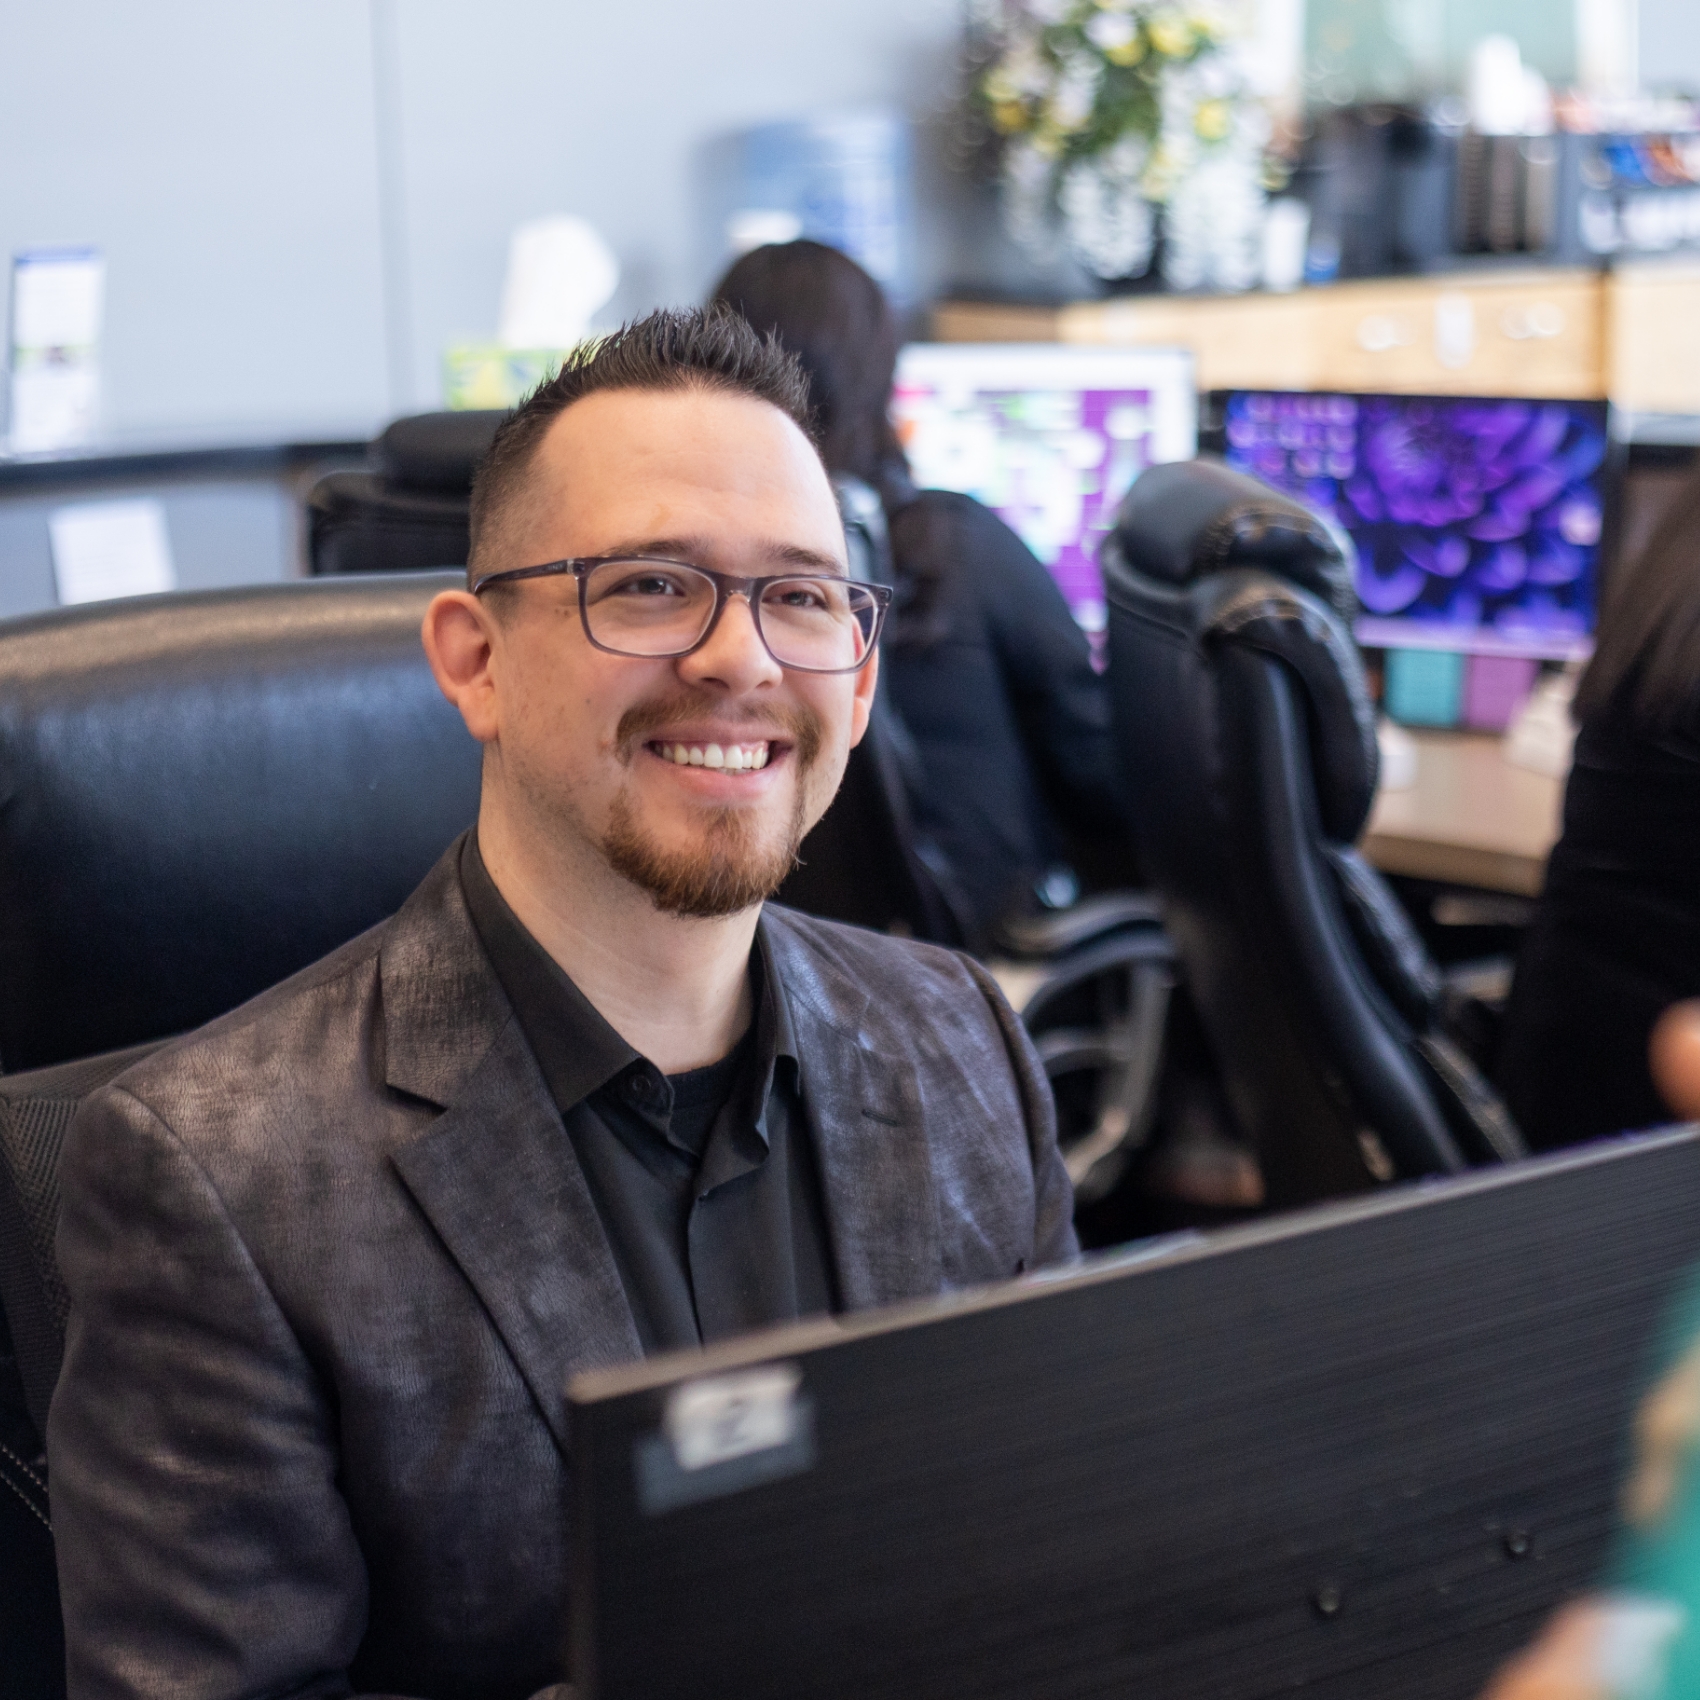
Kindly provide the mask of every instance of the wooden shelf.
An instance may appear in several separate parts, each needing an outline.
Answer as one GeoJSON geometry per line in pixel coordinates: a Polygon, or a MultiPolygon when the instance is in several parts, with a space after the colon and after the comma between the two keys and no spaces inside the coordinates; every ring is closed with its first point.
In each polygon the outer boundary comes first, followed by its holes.
{"type": "Polygon", "coordinates": [[[1054,307],[946,301],[935,310],[932,332],[941,341],[1055,341],[1077,344],[1186,346],[1195,354],[1200,389],[1256,388],[1609,399],[1641,412],[1700,414],[1700,261],[1628,264],[1610,275],[1587,269],[1521,267],[1348,282],[1277,295],[1196,297],[1154,294],[1075,303],[1054,307]]]}

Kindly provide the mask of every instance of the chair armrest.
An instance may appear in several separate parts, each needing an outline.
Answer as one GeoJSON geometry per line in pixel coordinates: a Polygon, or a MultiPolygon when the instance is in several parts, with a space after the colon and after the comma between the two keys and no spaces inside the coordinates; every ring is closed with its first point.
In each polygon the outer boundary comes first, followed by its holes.
{"type": "Polygon", "coordinates": [[[1111,891],[1092,896],[1061,910],[1019,914],[1008,917],[999,924],[996,943],[1008,954],[1020,958],[1055,958],[1075,950],[1092,941],[1132,927],[1161,925],[1161,911],[1153,893],[1128,891],[1111,891]]]}

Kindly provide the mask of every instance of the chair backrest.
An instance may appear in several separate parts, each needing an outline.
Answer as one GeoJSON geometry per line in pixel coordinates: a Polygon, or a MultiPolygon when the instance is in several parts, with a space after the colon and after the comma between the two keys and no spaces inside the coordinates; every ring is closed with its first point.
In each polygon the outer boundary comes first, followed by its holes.
{"type": "Polygon", "coordinates": [[[65,1689],[65,1658],[44,1461],[34,1443],[11,1431],[5,1421],[8,1387],[4,1318],[0,1316],[0,1691],[10,1700],[63,1700],[65,1689]]]}
{"type": "Polygon", "coordinates": [[[171,595],[70,609],[0,625],[0,1068],[31,1069],[172,1035],[223,1013],[392,913],[476,811],[481,752],[436,688],[420,650],[419,623],[430,596],[459,575],[410,575],[171,595]]]}
{"type": "Polygon", "coordinates": [[[45,1437],[48,1408],[62,1360],[68,1304],[53,1252],[60,1197],[58,1170],[64,1135],[81,1100],[152,1049],[149,1045],[51,1068],[0,1077],[0,1664],[7,1700],[60,1700],[64,1693],[64,1654],[49,1500],[45,1437]]]}
{"type": "Polygon", "coordinates": [[[1112,701],[1143,862],[1156,889],[1190,989],[1222,1066],[1229,1104],[1260,1152],[1271,1204],[1284,1204],[1520,1154],[1520,1143],[1501,1106],[1439,1027],[1440,978],[1391,893],[1354,849],[1374,797],[1378,763],[1374,712],[1349,626],[1355,610],[1351,544],[1333,525],[1257,481],[1208,460],[1151,468],[1132,487],[1104,549],[1112,701]]]}
{"type": "Polygon", "coordinates": [[[396,420],[372,443],[367,470],[331,472],[318,480],[307,495],[308,553],[314,574],[407,571],[466,565],[469,546],[469,497],[474,472],[504,414],[500,410],[429,413],[396,420]]]}

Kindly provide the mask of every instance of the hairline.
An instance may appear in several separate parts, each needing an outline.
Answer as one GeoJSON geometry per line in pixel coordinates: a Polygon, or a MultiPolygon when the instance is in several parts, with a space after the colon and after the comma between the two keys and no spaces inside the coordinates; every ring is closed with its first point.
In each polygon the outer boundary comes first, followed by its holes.
{"type": "MultiPolygon", "coordinates": [[[[679,395],[694,390],[707,394],[718,394],[762,405],[776,413],[802,438],[830,483],[831,473],[816,437],[777,400],[760,394],[710,369],[679,367],[651,382],[625,382],[592,388],[572,397],[554,410],[535,433],[517,463],[508,472],[508,482],[515,498],[504,505],[504,512],[521,504],[532,488],[535,461],[548,435],[573,408],[602,395],[679,395]]],[[[475,561],[488,550],[470,546],[465,576],[468,588],[483,571],[475,561]]],[[[505,527],[500,522],[493,528],[499,537],[505,527]]]]}

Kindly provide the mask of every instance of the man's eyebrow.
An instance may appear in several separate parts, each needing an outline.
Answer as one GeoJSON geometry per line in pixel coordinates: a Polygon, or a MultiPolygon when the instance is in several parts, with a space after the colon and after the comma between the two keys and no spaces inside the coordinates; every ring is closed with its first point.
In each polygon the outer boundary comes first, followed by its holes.
{"type": "MultiPolygon", "coordinates": [[[[605,557],[650,557],[692,562],[714,553],[704,539],[684,537],[652,537],[625,541],[600,553],[605,557]]],[[[768,541],[755,544],[744,558],[754,561],[766,560],[780,567],[793,567],[840,576],[846,571],[844,565],[837,557],[797,544],[768,541]]]]}

